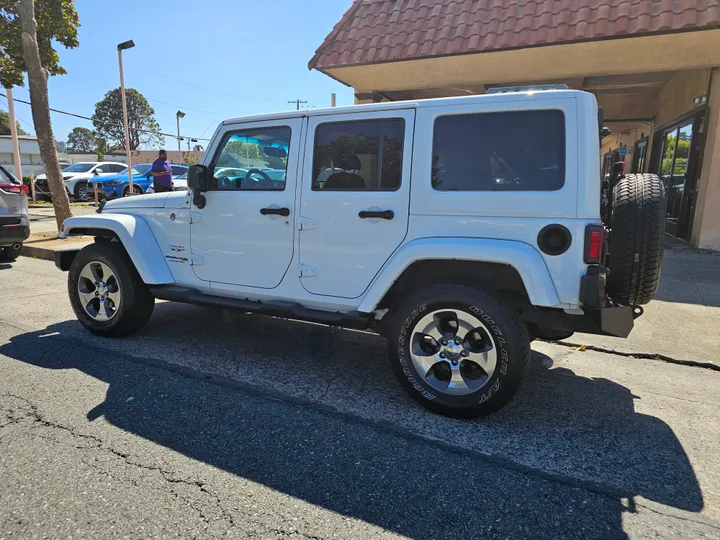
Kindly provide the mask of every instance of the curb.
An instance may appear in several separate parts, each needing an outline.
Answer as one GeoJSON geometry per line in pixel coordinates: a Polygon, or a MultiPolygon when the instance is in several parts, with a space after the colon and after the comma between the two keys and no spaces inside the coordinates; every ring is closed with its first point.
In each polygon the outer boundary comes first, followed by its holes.
{"type": "Polygon", "coordinates": [[[43,260],[54,261],[56,252],[57,253],[68,251],[75,251],[82,248],[85,244],[73,244],[60,248],[51,248],[24,244],[21,252],[21,256],[29,257],[43,260]]]}

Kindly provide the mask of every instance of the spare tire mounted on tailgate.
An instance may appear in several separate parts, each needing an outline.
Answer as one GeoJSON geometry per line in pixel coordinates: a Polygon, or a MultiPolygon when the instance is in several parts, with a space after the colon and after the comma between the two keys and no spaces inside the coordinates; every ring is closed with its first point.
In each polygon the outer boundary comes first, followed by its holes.
{"type": "Polygon", "coordinates": [[[616,302],[623,305],[645,305],[653,298],[658,286],[663,256],[663,244],[665,228],[665,191],[663,181],[655,174],[630,174],[621,178],[612,190],[612,228],[610,233],[608,266],[610,270],[607,285],[610,297],[616,302]]]}

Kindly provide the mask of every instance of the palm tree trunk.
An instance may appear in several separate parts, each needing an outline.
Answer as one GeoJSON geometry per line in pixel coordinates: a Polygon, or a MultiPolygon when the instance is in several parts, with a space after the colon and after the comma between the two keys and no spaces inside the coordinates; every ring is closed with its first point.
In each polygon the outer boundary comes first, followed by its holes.
{"type": "Polygon", "coordinates": [[[72,216],[68,197],[64,184],[57,154],[50,116],[47,80],[48,75],[41,63],[37,39],[37,24],[34,11],[34,0],[19,0],[16,5],[20,13],[23,32],[22,37],[24,58],[27,68],[33,121],[38,140],[41,157],[43,162],[52,198],[58,230],[65,219],[72,216]]]}

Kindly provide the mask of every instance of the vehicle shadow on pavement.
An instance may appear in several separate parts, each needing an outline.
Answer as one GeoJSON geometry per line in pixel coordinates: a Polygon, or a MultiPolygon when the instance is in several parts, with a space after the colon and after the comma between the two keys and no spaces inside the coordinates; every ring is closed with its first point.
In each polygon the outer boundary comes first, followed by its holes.
{"type": "MultiPolygon", "coordinates": [[[[91,345],[76,338],[78,323],[69,321],[17,336],[0,348],[0,354],[45,369],[76,369],[109,385],[105,401],[86,413],[90,422],[102,415],[111,424],[187,456],[305,501],[413,538],[529,537],[625,538],[623,516],[634,511],[634,498],[639,496],[679,509],[697,512],[703,508],[703,498],[691,464],[671,428],[659,419],[634,412],[634,396],[626,387],[607,380],[578,377],[570,369],[552,368],[551,358],[533,352],[533,366],[526,387],[509,406],[490,417],[476,421],[456,421],[427,413],[408,399],[398,400],[399,414],[417,415],[429,424],[439,426],[446,437],[430,440],[417,436],[406,426],[368,420],[304,399],[294,398],[230,381],[207,380],[169,364],[91,345]],[[487,451],[480,438],[473,449],[454,444],[458,431],[492,438],[496,446],[487,451]]],[[[276,360],[309,331],[307,326],[289,321],[267,320],[263,326],[276,340],[264,343],[273,362],[264,369],[279,373],[298,361],[296,355],[284,362],[276,360]]],[[[339,338],[348,348],[373,337],[347,333],[339,338]]],[[[366,399],[383,401],[389,398],[369,385],[366,399]]],[[[397,401],[400,389],[393,380],[382,380],[397,401]]],[[[177,347],[185,332],[182,327],[171,330],[177,347]]],[[[245,315],[233,320],[233,333],[246,322],[245,315]]],[[[331,329],[317,326],[312,331],[330,337],[331,329]]],[[[158,306],[157,318],[177,308],[158,306]]],[[[373,362],[387,362],[377,358],[363,369],[373,371],[373,362]]],[[[218,315],[206,309],[210,321],[218,315]]]]}

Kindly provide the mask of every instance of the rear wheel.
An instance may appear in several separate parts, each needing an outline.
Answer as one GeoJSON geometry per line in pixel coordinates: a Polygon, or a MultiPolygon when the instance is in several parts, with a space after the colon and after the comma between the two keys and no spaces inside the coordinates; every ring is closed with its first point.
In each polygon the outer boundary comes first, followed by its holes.
{"type": "Polygon", "coordinates": [[[663,257],[663,247],[665,227],[665,191],[663,182],[658,176],[651,174],[631,174],[622,178],[613,189],[612,224],[609,241],[609,258],[608,265],[610,272],[607,282],[608,293],[613,300],[622,305],[641,305],[649,303],[657,291],[663,257]]]}
{"type": "Polygon", "coordinates": [[[136,270],[132,262],[120,244],[109,242],[99,242],[83,248],[73,260],[68,275],[68,285],[71,304],[78,319],[88,330],[96,334],[108,337],[116,337],[130,334],[145,325],[151,316],[154,305],[154,298],[136,270]]]}
{"type": "Polygon", "coordinates": [[[466,286],[442,285],[423,290],[411,297],[400,307],[388,333],[392,366],[400,383],[413,398],[425,407],[435,412],[457,418],[470,418],[488,414],[500,408],[513,397],[528,372],[530,354],[529,341],[525,326],[511,307],[484,293],[466,286]]]}

